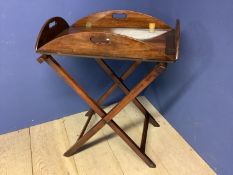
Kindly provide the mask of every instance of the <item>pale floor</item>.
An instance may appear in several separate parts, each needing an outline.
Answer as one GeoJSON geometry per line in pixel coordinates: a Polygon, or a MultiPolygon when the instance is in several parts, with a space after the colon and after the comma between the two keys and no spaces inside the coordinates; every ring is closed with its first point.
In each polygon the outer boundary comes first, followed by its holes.
{"type": "MultiPolygon", "coordinates": [[[[140,97],[139,99],[156,119],[160,123],[161,127],[157,128],[149,125],[146,151],[147,155],[156,163],[157,168],[149,168],[111,129],[107,125],[87,143],[84,150],[78,154],[70,158],[62,157],[63,153],[68,149],[70,145],[74,143],[81,129],[85,122],[84,112],[57,120],[14,132],[6,134],[0,136],[0,175],[92,175],[182,175],[214,175],[215,173],[192,148],[158,112],[149,102],[145,97],[140,97]]],[[[143,117],[139,110],[131,103],[114,119],[138,145],[140,141],[143,122],[143,117]]],[[[95,116],[91,124],[93,125],[99,117],[95,116]]],[[[106,108],[107,112],[112,106],[106,108]]]]}

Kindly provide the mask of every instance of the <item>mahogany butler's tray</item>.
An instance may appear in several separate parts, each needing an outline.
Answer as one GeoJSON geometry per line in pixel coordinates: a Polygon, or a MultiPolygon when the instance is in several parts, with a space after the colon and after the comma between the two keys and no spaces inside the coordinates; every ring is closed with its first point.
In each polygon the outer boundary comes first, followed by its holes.
{"type": "Polygon", "coordinates": [[[160,75],[166,68],[168,62],[173,62],[177,60],[179,47],[180,27],[179,21],[177,19],[175,30],[160,20],[148,15],[136,12],[125,10],[114,10],[110,11],[96,13],[81,19],[76,22],[71,26],[62,18],[56,17],[49,19],[42,28],[39,34],[36,44],[36,52],[43,54],[37,59],[41,63],[45,60],[55,71],[84,101],[86,101],[91,108],[87,114],[88,118],[80,134],[78,140],[63,154],[66,156],[71,156],[80,151],[81,147],[106,124],[110,126],[149,167],[155,167],[155,163],[147,156],[145,152],[148,124],[150,123],[157,128],[159,125],[153,117],[139,101],[136,97],[160,75]],[[96,101],[92,98],[87,93],[52,56],[52,54],[87,57],[93,57],[105,72],[111,77],[114,82],[112,86],[96,101]],[[140,147],[114,122],[113,118],[131,101],[136,105],[139,110],[143,113],[145,118],[140,147]],[[131,90],[122,82],[131,75],[142,61],[154,61],[158,62],[146,76],[131,90]],[[127,59],[132,60],[132,65],[119,77],[104,60],[105,58],[120,59],[127,59]],[[107,113],[103,109],[101,105],[117,87],[119,87],[126,95],[120,102],[107,113]],[[102,119],[86,132],[87,127],[94,113],[97,113],[102,119]]]}
{"type": "Polygon", "coordinates": [[[48,20],[44,25],[41,30],[36,43],[36,52],[44,54],[59,54],[63,55],[76,56],[102,58],[102,57],[109,58],[127,59],[136,60],[141,59],[149,61],[168,62],[173,62],[177,59],[179,46],[179,22],[177,19],[176,28],[174,29],[160,20],[146,14],[125,10],[115,10],[111,11],[108,11],[96,13],[79,20],[69,27],[68,23],[63,18],[59,17],[55,17],[48,20]],[[154,24],[154,30],[149,29],[149,24],[154,24]]]}

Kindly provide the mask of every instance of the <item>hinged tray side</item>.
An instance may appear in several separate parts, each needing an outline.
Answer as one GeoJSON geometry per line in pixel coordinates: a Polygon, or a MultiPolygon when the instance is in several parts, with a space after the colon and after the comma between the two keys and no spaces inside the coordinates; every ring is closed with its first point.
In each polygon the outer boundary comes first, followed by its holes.
{"type": "Polygon", "coordinates": [[[153,61],[157,60],[164,61],[173,61],[168,58],[165,53],[165,43],[160,41],[157,45],[153,44],[153,46],[148,43],[142,41],[136,40],[132,38],[116,34],[103,32],[77,32],[79,33],[74,33],[58,37],[43,46],[36,51],[42,53],[50,53],[57,54],[74,56],[105,57],[114,58],[143,59],[147,59],[153,61]]]}
{"type": "Polygon", "coordinates": [[[108,27],[112,28],[116,27],[117,28],[126,28],[149,28],[149,23],[155,23],[155,28],[164,29],[171,29],[171,27],[162,21],[149,15],[148,15],[141,13],[128,10],[109,10],[111,11],[107,11],[95,13],[81,19],[75,22],[72,26],[75,27],[108,27]]]}
{"type": "Polygon", "coordinates": [[[35,46],[36,51],[38,49],[45,44],[52,40],[58,35],[66,29],[70,27],[69,26],[68,24],[63,18],[59,17],[53,17],[46,21],[42,28],[41,29],[38,35],[37,40],[35,46]]]}

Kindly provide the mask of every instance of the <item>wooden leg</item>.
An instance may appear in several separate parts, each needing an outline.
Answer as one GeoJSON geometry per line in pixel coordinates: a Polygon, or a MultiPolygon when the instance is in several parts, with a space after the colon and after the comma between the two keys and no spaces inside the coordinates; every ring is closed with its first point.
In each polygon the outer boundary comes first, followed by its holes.
{"type": "MultiPolygon", "coordinates": [[[[154,168],[156,166],[152,160],[143,152],[140,149],[135,143],[113,120],[110,120],[108,123],[109,126],[121,137],[136,154],[150,167],[154,168]]],[[[85,143],[105,125],[106,123],[105,119],[103,118],[92,128],[82,137],[68,150],[63,155],[68,157],[73,155],[76,153],[78,153],[79,148],[85,143]]]]}
{"type": "Polygon", "coordinates": [[[48,55],[44,55],[37,60],[41,62],[46,61],[58,74],[58,75],[62,77],[70,87],[86,101],[91,107],[102,119],[82,137],[63,155],[68,156],[70,156],[77,152],[79,148],[97,132],[107,123],[129,146],[139,157],[147,163],[147,165],[151,167],[155,167],[155,164],[151,161],[149,157],[143,153],[140,149],[132,140],[112,119],[114,117],[131,101],[141,92],[156,78],[157,78],[160,73],[166,68],[166,64],[161,63],[154,67],[150,73],[137,85],[131,90],[129,94],[122,99],[119,104],[112,109],[107,115],[104,110],[100,108],[96,102],[91,98],[88,95],[81,87],[75,81],[53,58],[52,56],[48,55]]]}
{"type": "Polygon", "coordinates": [[[149,165],[147,166],[153,167],[155,166],[153,162],[150,160],[148,160],[148,158],[132,140],[118,127],[114,127],[117,126],[112,124],[113,123],[112,118],[116,116],[121,110],[141,92],[165,69],[165,66],[161,64],[156,66],[155,67],[143,80],[130,91],[130,93],[121,100],[118,105],[115,106],[105,117],[101,116],[103,119],[101,120],[91,129],[70,148],[64,155],[68,156],[72,155],[77,152],[79,148],[97,132],[104,126],[106,122],[110,125],[110,126],[138,155],[140,157],[149,165]]]}
{"type": "MultiPolygon", "coordinates": [[[[99,99],[98,98],[97,102],[100,106],[109,96],[117,87],[117,85],[115,82],[99,99]]],[[[129,68],[120,78],[122,80],[124,80],[128,78],[128,76],[130,76],[136,69],[141,62],[142,61],[135,61],[129,68]]],[[[94,114],[94,111],[91,109],[84,115],[89,116],[94,114]]]]}
{"type": "MultiPolygon", "coordinates": [[[[100,59],[96,59],[96,61],[105,72],[112,78],[116,85],[120,87],[120,88],[126,95],[130,92],[129,90],[119,77],[115,74],[113,70],[106,64],[104,60],[100,59]]],[[[136,97],[134,100],[133,98],[133,102],[139,109],[144,115],[145,117],[149,117],[149,121],[153,124],[153,126],[158,127],[159,127],[159,125],[156,121],[152,116],[144,107],[137,99],[136,97]]]]}

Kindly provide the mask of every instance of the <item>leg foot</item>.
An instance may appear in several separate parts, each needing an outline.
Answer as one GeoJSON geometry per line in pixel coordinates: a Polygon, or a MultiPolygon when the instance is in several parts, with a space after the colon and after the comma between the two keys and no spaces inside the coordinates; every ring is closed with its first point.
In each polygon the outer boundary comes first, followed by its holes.
{"type": "Polygon", "coordinates": [[[160,127],[159,123],[157,122],[151,114],[147,112],[147,114],[146,114],[149,118],[149,122],[155,127],[160,127]]]}

